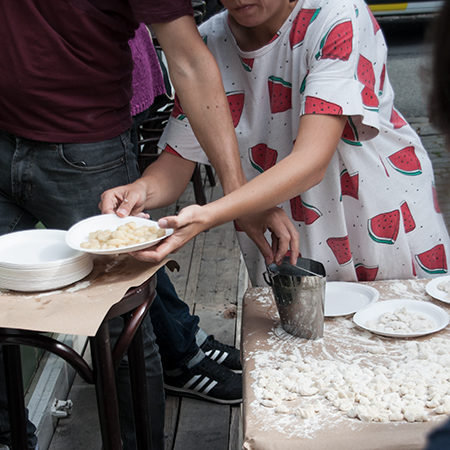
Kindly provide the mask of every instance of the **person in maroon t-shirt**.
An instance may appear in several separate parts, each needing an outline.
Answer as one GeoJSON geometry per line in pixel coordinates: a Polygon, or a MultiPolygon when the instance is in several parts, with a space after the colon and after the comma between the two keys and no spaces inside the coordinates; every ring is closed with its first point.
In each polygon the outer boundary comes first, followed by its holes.
{"type": "MultiPolygon", "coordinates": [[[[132,62],[128,42],[140,22],[150,24],[167,57],[172,81],[190,121],[218,174],[225,192],[230,192],[245,182],[240,163],[235,133],[217,65],[197,32],[189,0],[158,1],[154,0],[23,0],[19,2],[0,2],[0,149],[2,160],[0,167],[0,234],[32,228],[39,220],[48,228],[66,229],[79,220],[99,213],[97,205],[102,192],[115,186],[130,183],[139,177],[137,161],[129,135],[132,62]]],[[[150,320],[147,316],[143,323],[146,353],[147,382],[151,391],[151,421],[153,448],[163,449],[164,401],[160,361],[150,320]]],[[[0,444],[10,444],[3,369],[0,373],[0,444]]],[[[134,432],[126,424],[122,431],[124,448],[135,448],[134,432]]],[[[37,448],[34,426],[28,421],[29,449],[37,448]]],[[[273,229],[286,227],[281,218],[272,214],[273,229]]],[[[116,336],[121,324],[111,326],[111,335],[116,336]]],[[[121,418],[130,416],[129,411],[122,408],[121,418]]],[[[254,234],[261,235],[261,226],[256,226],[254,234]]]]}

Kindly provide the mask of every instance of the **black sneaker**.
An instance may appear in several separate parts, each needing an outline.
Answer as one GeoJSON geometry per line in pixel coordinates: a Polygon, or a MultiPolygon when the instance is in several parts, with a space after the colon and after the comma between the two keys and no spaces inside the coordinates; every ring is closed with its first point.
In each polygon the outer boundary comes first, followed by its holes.
{"type": "Polygon", "coordinates": [[[236,404],[242,402],[242,376],[219,364],[206,357],[196,365],[183,371],[180,375],[172,376],[164,374],[164,386],[167,393],[180,396],[185,396],[207,400],[222,404],[236,404]]]}
{"type": "Polygon", "coordinates": [[[224,344],[214,339],[214,335],[209,335],[205,341],[200,347],[207,357],[228,368],[238,373],[242,372],[242,368],[240,360],[240,354],[239,350],[234,347],[224,344]]]}

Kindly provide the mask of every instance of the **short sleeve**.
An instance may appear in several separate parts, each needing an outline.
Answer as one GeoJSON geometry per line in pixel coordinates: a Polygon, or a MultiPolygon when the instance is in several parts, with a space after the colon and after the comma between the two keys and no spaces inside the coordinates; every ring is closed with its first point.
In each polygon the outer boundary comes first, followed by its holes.
{"type": "Polygon", "coordinates": [[[380,69],[383,64],[376,61],[377,53],[376,48],[378,44],[375,36],[363,36],[362,31],[366,25],[360,21],[366,21],[369,32],[373,34],[372,25],[367,11],[358,11],[347,2],[346,9],[336,12],[336,8],[317,17],[323,20],[317,24],[315,36],[311,35],[305,43],[310,49],[307,59],[308,72],[304,82],[303,96],[300,114],[326,114],[350,116],[352,125],[361,141],[371,139],[377,135],[380,127],[379,110],[379,101],[377,95],[377,75],[374,68],[377,64],[380,69]]]}
{"type": "Polygon", "coordinates": [[[210,164],[208,159],[197,140],[186,117],[182,119],[171,116],[163,132],[159,141],[158,146],[162,151],[168,151],[173,154],[175,154],[189,160],[205,164],[210,164]]]}

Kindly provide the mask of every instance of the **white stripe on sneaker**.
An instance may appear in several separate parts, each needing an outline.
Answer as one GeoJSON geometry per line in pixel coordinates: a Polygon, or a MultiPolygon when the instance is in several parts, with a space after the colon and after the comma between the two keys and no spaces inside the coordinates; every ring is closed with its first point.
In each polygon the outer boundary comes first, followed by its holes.
{"type": "Polygon", "coordinates": [[[201,392],[204,385],[208,383],[210,380],[210,378],[205,376],[201,382],[193,388],[195,390],[199,392],[201,392]]]}
{"type": "Polygon", "coordinates": [[[183,388],[188,389],[202,376],[200,375],[194,375],[183,387],[183,388]]]}
{"type": "Polygon", "coordinates": [[[228,352],[224,352],[222,356],[217,360],[217,363],[220,364],[227,358],[228,354],[228,352]]]}
{"type": "Polygon", "coordinates": [[[211,389],[218,384],[216,380],[215,382],[214,379],[205,389],[203,392],[204,394],[208,394],[211,389]]]}
{"type": "Polygon", "coordinates": [[[210,359],[215,360],[221,353],[221,351],[217,350],[215,350],[213,354],[210,357],[209,355],[210,359]]]}

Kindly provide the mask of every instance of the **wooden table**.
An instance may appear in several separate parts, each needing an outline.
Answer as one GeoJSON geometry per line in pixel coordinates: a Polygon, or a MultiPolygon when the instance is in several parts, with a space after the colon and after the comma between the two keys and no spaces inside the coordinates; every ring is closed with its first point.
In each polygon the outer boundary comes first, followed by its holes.
{"type": "MultiPolygon", "coordinates": [[[[244,400],[243,408],[244,448],[256,450],[325,449],[342,450],[409,449],[423,449],[427,434],[445,419],[446,415],[436,415],[428,422],[364,422],[355,418],[349,418],[324,397],[320,400],[328,405],[305,418],[293,413],[297,400],[282,402],[290,411],[282,414],[270,402],[265,406],[260,394],[259,379],[266,369],[280,370],[298,357],[307,355],[311,358],[337,358],[343,361],[356,355],[362,355],[378,363],[376,358],[380,358],[380,364],[385,364],[390,355],[398,354],[411,339],[397,339],[385,338],[354,327],[350,317],[326,319],[325,324],[324,338],[316,341],[307,341],[288,335],[280,326],[277,311],[270,288],[251,288],[244,295],[242,333],[244,400]]],[[[380,301],[396,298],[407,298],[420,301],[430,301],[449,312],[450,305],[433,299],[425,293],[425,285],[430,280],[403,280],[399,281],[380,281],[367,283],[380,291],[380,301]]],[[[430,342],[434,339],[447,340],[450,351],[450,329],[448,327],[438,333],[415,339],[419,342],[430,342]]],[[[303,397],[301,402],[312,402],[313,397],[303,397]]]]}

